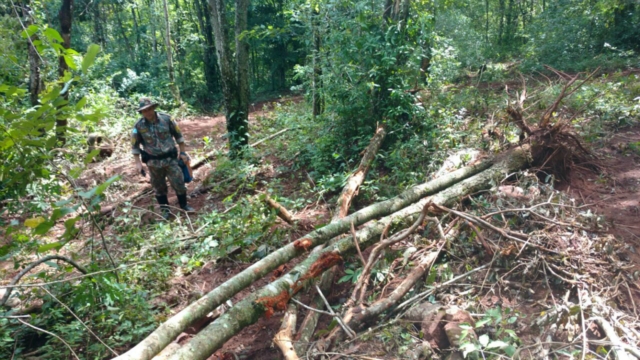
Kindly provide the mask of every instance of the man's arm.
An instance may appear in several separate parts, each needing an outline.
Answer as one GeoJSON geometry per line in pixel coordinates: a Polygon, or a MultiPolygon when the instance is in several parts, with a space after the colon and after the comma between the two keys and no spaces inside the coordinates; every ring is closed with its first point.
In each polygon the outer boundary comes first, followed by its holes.
{"type": "MultiPolygon", "coordinates": [[[[170,119],[169,121],[170,127],[170,131],[175,140],[178,145],[180,150],[179,152],[181,153],[186,152],[186,144],[182,133],[179,127],[176,122],[170,119]]],[[[179,157],[180,153],[178,156],[179,157]]]]}
{"type": "Polygon", "coordinates": [[[145,176],[147,176],[143,168],[141,160],[140,138],[138,133],[137,128],[134,127],[131,137],[132,150],[131,151],[134,157],[134,162],[137,172],[145,176]]]}

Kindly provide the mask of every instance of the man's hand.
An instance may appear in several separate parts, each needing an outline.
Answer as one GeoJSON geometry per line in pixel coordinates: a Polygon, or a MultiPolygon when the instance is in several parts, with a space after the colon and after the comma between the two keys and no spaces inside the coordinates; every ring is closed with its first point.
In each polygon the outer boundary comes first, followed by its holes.
{"type": "Polygon", "coordinates": [[[144,177],[146,177],[146,171],[145,171],[141,162],[136,162],[136,166],[137,172],[141,174],[144,177]]]}

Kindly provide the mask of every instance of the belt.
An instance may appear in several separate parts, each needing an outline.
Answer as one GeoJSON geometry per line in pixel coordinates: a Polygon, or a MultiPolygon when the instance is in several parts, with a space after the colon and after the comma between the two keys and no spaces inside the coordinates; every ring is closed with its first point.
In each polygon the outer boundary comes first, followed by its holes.
{"type": "Polygon", "coordinates": [[[146,163],[149,160],[162,160],[164,159],[174,157],[172,158],[177,158],[178,153],[176,149],[174,148],[168,152],[158,155],[152,155],[145,151],[142,151],[141,154],[142,161],[146,163]]]}

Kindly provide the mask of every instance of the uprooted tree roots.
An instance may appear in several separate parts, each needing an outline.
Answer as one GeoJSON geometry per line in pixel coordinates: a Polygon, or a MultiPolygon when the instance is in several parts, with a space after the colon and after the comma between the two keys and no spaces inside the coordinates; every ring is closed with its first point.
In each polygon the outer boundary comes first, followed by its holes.
{"type": "Polygon", "coordinates": [[[575,84],[581,74],[572,77],[564,86],[560,94],[549,108],[547,108],[537,125],[530,125],[525,121],[524,102],[527,97],[526,87],[523,81],[523,88],[521,93],[517,93],[516,98],[506,110],[513,123],[522,131],[521,142],[531,145],[531,166],[541,173],[553,175],[559,180],[569,182],[571,174],[575,168],[581,168],[591,171],[597,172],[600,168],[595,157],[581,142],[577,135],[572,131],[571,122],[577,114],[558,119],[555,124],[551,123],[552,118],[565,98],[575,92],[595,74],[596,70],[579,83],[575,84]]]}

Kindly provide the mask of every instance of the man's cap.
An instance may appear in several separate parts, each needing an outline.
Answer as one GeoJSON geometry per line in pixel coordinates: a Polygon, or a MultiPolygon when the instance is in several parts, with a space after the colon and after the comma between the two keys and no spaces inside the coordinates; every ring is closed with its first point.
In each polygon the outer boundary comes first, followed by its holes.
{"type": "Polygon", "coordinates": [[[153,102],[150,98],[144,97],[145,98],[141,98],[139,102],[139,107],[136,111],[140,112],[149,108],[158,106],[159,104],[155,102],[153,102]]]}

